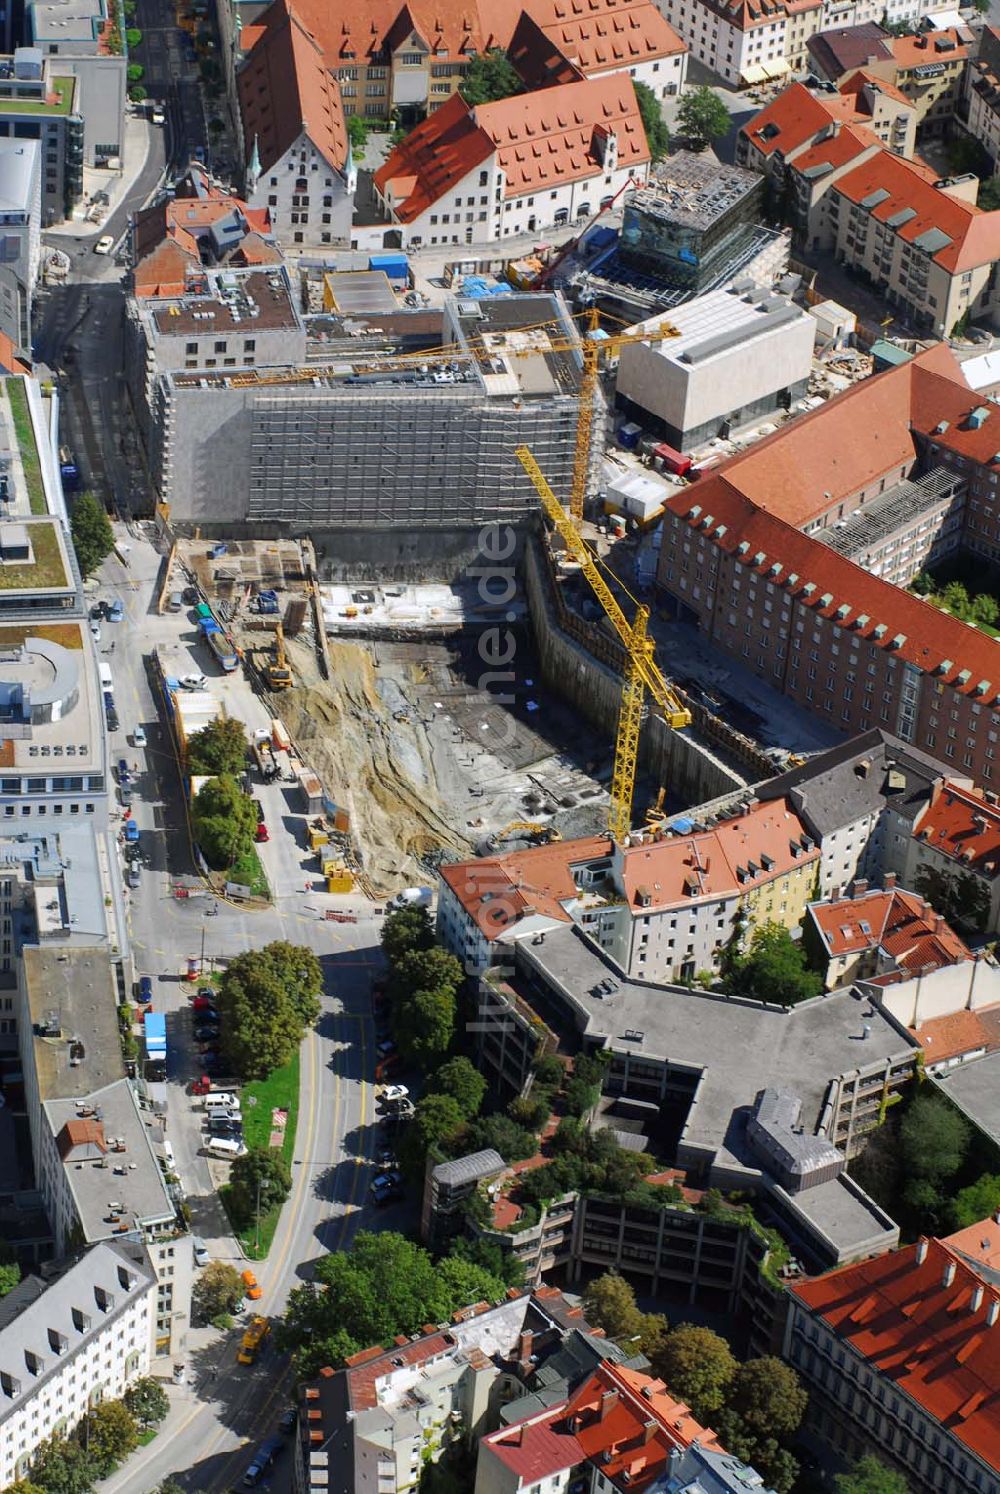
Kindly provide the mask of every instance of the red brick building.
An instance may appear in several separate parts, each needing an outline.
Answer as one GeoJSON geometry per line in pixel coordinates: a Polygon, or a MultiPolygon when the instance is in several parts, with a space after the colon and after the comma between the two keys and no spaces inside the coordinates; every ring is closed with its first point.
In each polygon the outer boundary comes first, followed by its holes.
{"type": "Polygon", "coordinates": [[[958,522],[950,545],[1000,560],[1000,409],[979,404],[947,348],[940,344],[904,365],[858,385],[750,448],[676,494],[667,505],[656,585],[664,605],[784,694],[851,735],[878,726],[981,782],[999,777],[995,753],[1000,739],[1000,643],[881,578],[861,546],[857,562],[844,553],[844,530],[878,520],[895,501],[901,509],[896,538],[919,559],[933,548],[938,525],[958,522]],[[955,500],[946,519],[929,488],[956,477],[955,500]],[[930,531],[922,533],[920,479],[926,480],[930,531]]]}

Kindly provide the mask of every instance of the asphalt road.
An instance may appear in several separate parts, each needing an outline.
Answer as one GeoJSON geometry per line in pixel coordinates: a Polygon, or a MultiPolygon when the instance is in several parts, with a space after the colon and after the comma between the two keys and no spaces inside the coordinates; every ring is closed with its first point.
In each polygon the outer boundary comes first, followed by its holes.
{"type": "MultiPolygon", "coordinates": [[[[171,874],[191,872],[191,862],[176,764],[148,682],[147,656],[155,643],[177,649],[177,672],[204,671],[232,714],[254,725],[268,721],[264,709],[241,675],[215,674],[187,614],[157,616],[150,599],[162,558],[146,543],[130,538],[129,569],[109,560],[100,595],[122,597],[127,612],[123,625],[104,624],[100,647],[112,667],[122,731],[111,736],[111,757],[140,763],[133,809],[149,864],[130,903],[130,928],[138,969],[154,979],[154,1009],[166,1011],[168,1039],[168,1133],[192,1212],[192,1229],[205,1238],[212,1255],[242,1265],[236,1243],[228,1233],[203,1146],[202,1117],[186,1088],[198,1065],[190,1043],[189,988],[183,977],[188,953],[216,961],[279,937],[310,946],[322,960],[325,986],[321,1018],[303,1044],[300,1106],[291,1198],[285,1207],[269,1261],[255,1269],[265,1293],[258,1308],[278,1315],[295,1283],[310,1278],[314,1261],[327,1251],[346,1248],[361,1219],[376,1136],[369,988],[378,960],[378,922],[362,898],[333,897],[304,887],[315,879],[316,860],[303,848],[305,816],[296,811],[287,787],[255,785],[273,839],[258,848],[276,897],[272,910],[252,914],[209,898],[178,900],[171,893],[171,874]],[[325,910],[350,907],[364,914],[357,925],[326,922],[325,910]],[[139,721],[146,728],[148,747],[137,750],[126,741],[139,721]]],[[[272,1352],[251,1369],[234,1364],[239,1334],[198,1328],[189,1332],[187,1385],[171,1389],[172,1412],[157,1438],[103,1486],[111,1494],[146,1494],[170,1473],[188,1489],[213,1494],[235,1484],[259,1439],[271,1432],[288,1394],[287,1366],[272,1352]]],[[[289,1457],[269,1481],[275,1492],[287,1487],[289,1457]]],[[[375,1216],[378,1225],[392,1226],[391,1208],[375,1216]]]]}

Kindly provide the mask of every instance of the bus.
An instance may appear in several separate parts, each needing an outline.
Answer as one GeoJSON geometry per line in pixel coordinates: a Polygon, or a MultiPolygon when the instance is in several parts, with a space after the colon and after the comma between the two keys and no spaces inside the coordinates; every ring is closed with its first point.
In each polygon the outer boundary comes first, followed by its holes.
{"type": "Polygon", "coordinates": [[[265,1341],[270,1331],[270,1324],[267,1318],[261,1317],[255,1317],[245,1332],[237,1356],[237,1362],[244,1364],[253,1364],[265,1341]]]}

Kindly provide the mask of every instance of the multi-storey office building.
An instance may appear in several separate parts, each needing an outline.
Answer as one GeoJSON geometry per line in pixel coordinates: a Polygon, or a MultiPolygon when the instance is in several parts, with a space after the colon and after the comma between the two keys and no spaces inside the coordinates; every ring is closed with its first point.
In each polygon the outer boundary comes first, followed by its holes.
{"type": "Polygon", "coordinates": [[[85,149],[85,127],[80,94],[81,82],[74,74],[70,63],[62,69],[56,57],[46,57],[38,48],[18,48],[11,57],[0,58],[0,139],[37,140],[41,149],[43,227],[67,219],[82,196],[85,149]]]}

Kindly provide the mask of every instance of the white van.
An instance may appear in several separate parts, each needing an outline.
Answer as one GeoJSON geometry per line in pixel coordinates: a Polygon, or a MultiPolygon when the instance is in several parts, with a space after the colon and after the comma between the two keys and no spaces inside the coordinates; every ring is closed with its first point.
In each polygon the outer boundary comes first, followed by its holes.
{"type": "Polygon", "coordinates": [[[113,690],[114,687],[111,666],[102,660],[99,664],[99,674],[102,691],[107,690],[113,690]]]}
{"type": "Polygon", "coordinates": [[[213,1137],[206,1144],[205,1150],[211,1155],[231,1161],[245,1154],[247,1150],[245,1143],[241,1140],[219,1137],[213,1137]]]}
{"type": "Polygon", "coordinates": [[[239,1111],[241,1107],[239,1095],[224,1092],[220,1093],[211,1093],[205,1097],[205,1111],[211,1111],[217,1109],[223,1109],[239,1111]]]}

